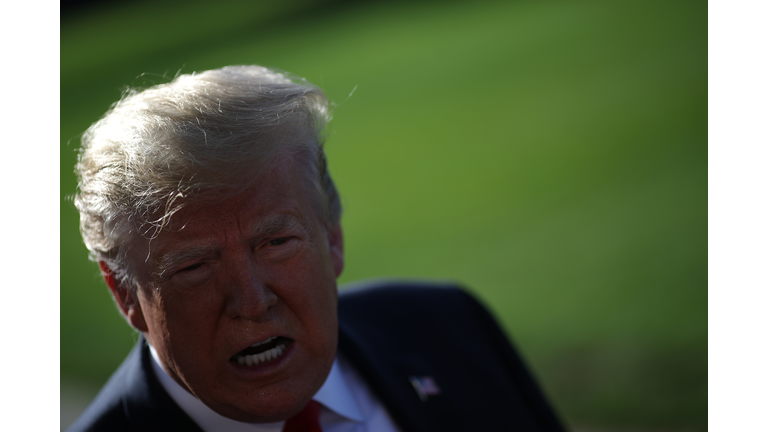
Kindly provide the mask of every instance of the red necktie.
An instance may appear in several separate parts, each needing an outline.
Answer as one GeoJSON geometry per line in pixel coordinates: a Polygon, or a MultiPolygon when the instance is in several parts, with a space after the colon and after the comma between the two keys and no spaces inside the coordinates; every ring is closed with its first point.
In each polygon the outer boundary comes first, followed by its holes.
{"type": "Polygon", "coordinates": [[[311,400],[302,411],[293,417],[287,420],[283,428],[283,432],[322,432],[319,420],[321,410],[321,406],[318,402],[311,400]]]}

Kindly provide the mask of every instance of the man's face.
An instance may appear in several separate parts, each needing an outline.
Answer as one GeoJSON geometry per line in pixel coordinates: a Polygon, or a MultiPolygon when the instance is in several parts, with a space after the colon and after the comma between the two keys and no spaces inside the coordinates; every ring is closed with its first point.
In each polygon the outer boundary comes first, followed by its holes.
{"type": "Polygon", "coordinates": [[[337,294],[336,279],[343,267],[341,230],[338,224],[328,227],[317,214],[306,192],[296,163],[286,159],[267,171],[256,184],[240,195],[212,205],[189,206],[174,215],[171,226],[150,242],[135,245],[129,252],[129,262],[137,275],[137,294],[139,307],[129,319],[134,326],[145,333],[171,377],[214,410],[227,417],[246,422],[268,422],[282,420],[297,413],[325,381],[334,359],[337,345],[337,294]],[[260,351],[264,357],[254,365],[260,351]]]}

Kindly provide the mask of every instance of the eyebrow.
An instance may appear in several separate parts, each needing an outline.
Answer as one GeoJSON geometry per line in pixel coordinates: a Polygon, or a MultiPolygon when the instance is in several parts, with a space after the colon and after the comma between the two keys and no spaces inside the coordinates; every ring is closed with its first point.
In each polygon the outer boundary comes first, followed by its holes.
{"type": "MultiPolygon", "coordinates": [[[[172,251],[166,254],[160,255],[159,261],[155,275],[161,277],[168,271],[180,263],[187,261],[192,261],[216,251],[214,245],[205,245],[203,246],[192,247],[176,251],[172,251]]],[[[296,216],[289,214],[281,214],[258,223],[250,230],[250,237],[267,237],[276,235],[282,231],[295,226],[299,226],[305,232],[307,228],[296,216]]]]}
{"type": "Polygon", "coordinates": [[[156,275],[161,277],[170,269],[182,262],[199,258],[215,251],[213,246],[208,245],[204,246],[194,247],[168,253],[161,256],[159,261],[158,268],[156,275]]]}
{"type": "Polygon", "coordinates": [[[275,235],[284,230],[295,226],[299,226],[304,230],[306,230],[306,226],[293,215],[284,213],[271,218],[256,225],[251,231],[251,236],[270,236],[275,235]]]}

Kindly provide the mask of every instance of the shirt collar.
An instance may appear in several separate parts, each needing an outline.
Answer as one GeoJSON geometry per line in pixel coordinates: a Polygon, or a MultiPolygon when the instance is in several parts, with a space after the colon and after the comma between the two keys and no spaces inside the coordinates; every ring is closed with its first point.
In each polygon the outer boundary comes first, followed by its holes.
{"type": "MultiPolygon", "coordinates": [[[[157,352],[152,345],[148,343],[152,359],[152,369],[163,387],[180,408],[206,432],[225,430],[236,432],[280,432],[285,422],[255,424],[239,422],[220,415],[211,409],[190,393],[169,376],[161,365],[157,352]]],[[[363,417],[339,365],[338,358],[335,358],[330,372],[323,385],[315,395],[313,399],[320,403],[326,408],[343,417],[356,422],[363,422],[363,417]]]]}
{"type": "Polygon", "coordinates": [[[314,396],[313,399],[332,411],[350,420],[357,422],[363,422],[364,418],[344,376],[337,356],[334,360],[331,370],[323,385],[314,396]]]}

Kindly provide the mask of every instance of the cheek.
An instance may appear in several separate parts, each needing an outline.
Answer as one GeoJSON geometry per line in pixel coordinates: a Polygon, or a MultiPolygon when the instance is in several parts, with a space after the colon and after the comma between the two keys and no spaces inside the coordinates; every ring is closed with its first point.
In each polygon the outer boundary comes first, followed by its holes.
{"type": "Polygon", "coordinates": [[[303,324],[308,334],[313,358],[321,365],[326,361],[332,361],[336,353],[338,341],[338,322],[336,310],[336,303],[329,300],[328,295],[322,302],[318,304],[311,322],[305,320],[303,324]]]}
{"type": "Polygon", "coordinates": [[[165,310],[166,319],[162,326],[163,347],[168,357],[166,361],[178,376],[187,384],[204,376],[214,376],[215,364],[220,360],[219,355],[221,341],[216,332],[221,328],[218,315],[215,313],[216,309],[213,304],[201,302],[184,302],[174,304],[165,310]]]}
{"type": "Polygon", "coordinates": [[[338,322],[337,309],[338,297],[335,284],[323,287],[323,292],[318,297],[315,304],[312,306],[316,314],[316,321],[314,324],[317,328],[317,332],[322,332],[322,337],[327,341],[334,346],[338,331],[338,322]]]}
{"type": "Polygon", "coordinates": [[[154,345],[154,335],[158,335],[162,334],[166,321],[161,299],[154,290],[139,289],[138,294],[138,299],[147,328],[146,335],[150,342],[154,345]]]}
{"type": "Polygon", "coordinates": [[[168,318],[167,325],[168,330],[185,339],[204,338],[208,336],[208,333],[213,333],[218,326],[218,321],[220,320],[222,308],[220,299],[215,298],[210,295],[202,295],[198,296],[190,296],[182,301],[166,302],[165,314],[168,318]]]}
{"type": "Polygon", "coordinates": [[[291,276],[284,281],[290,278],[290,283],[276,284],[278,295],[293,313],[307,331],[313,334],[313,339],[318,341],[320,346],[328,344],[335,340],[337,332],[337,309],[338,297],[335,278],[331,267],[317,256],[313,255],[313,259],[304,261],[305,265],[295,267],[289,271],[285,268],[281,274],[291,276]]]}
{"type": "Polygon", "coordinates": [[[164,339],[168,350],[178,354],[194,350],[203,350],[213,342],[214,334],[219,325],[220,311],[220,300],[202,293],[190,293],[181,297],[180,295],[169,296],[161,302],[154,320],[156,335],[164,339]]]}

